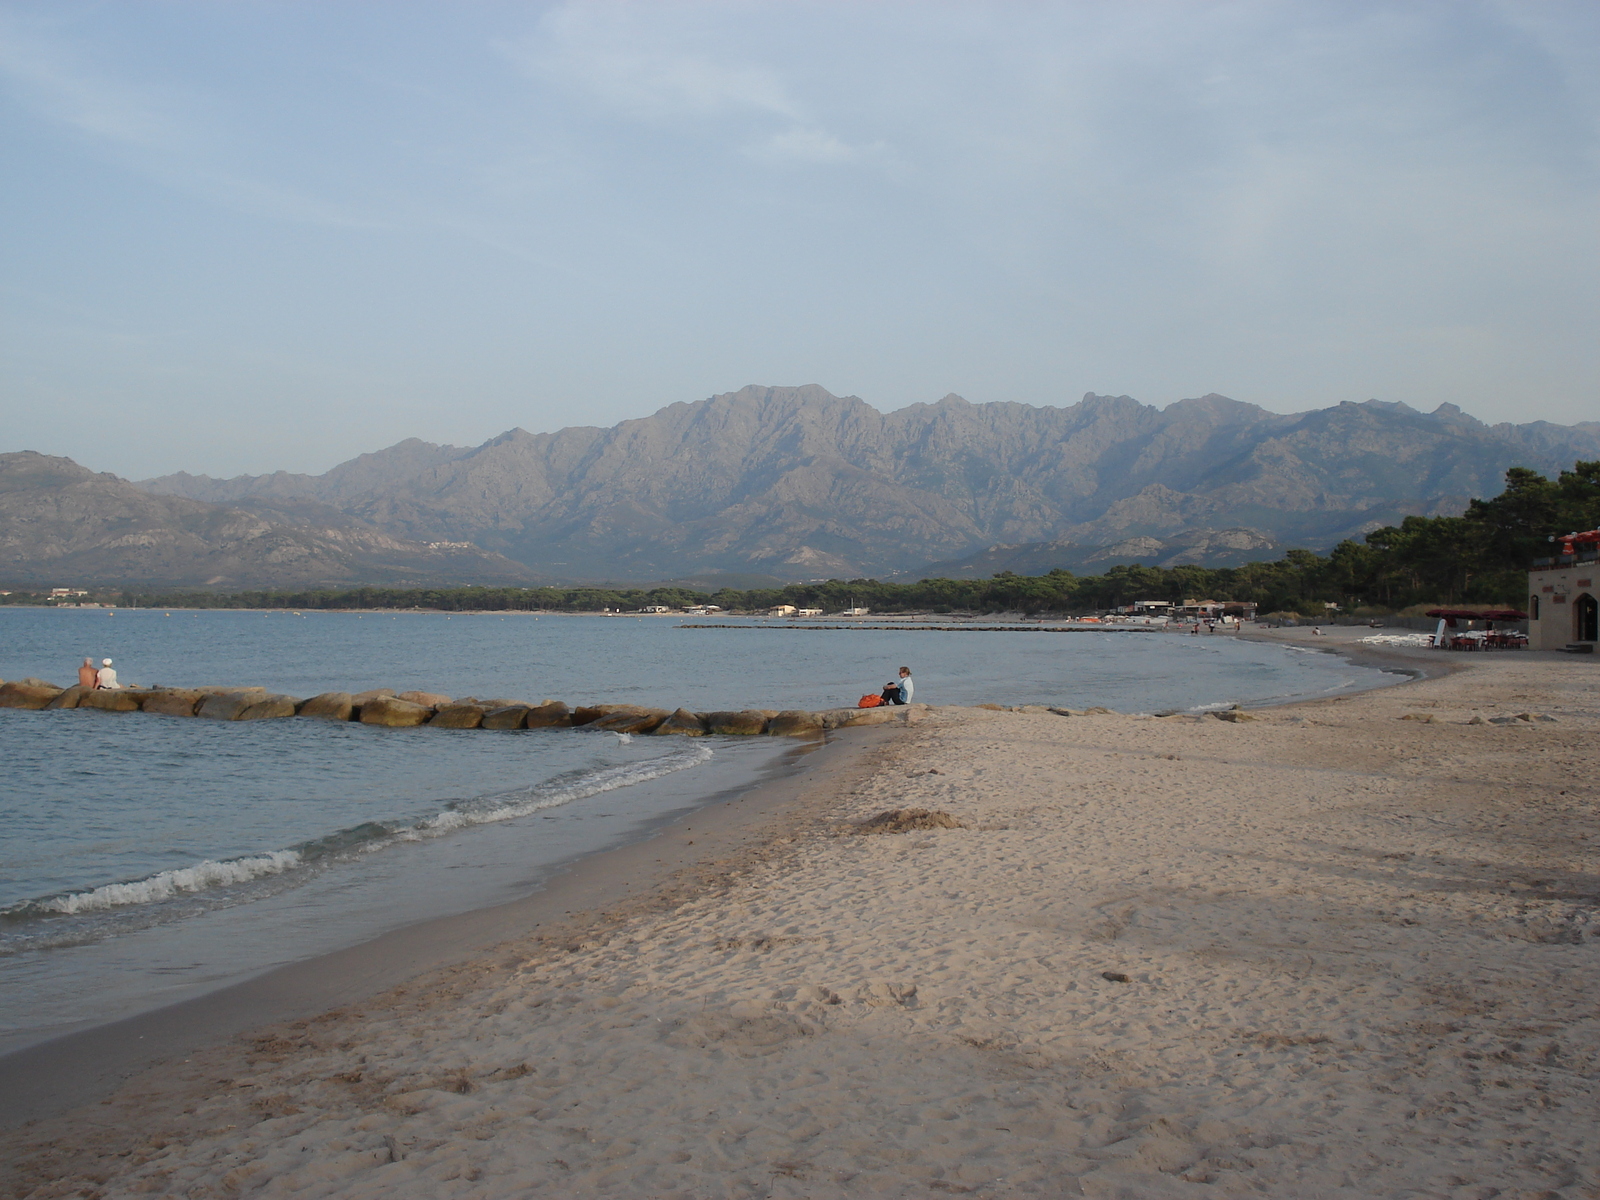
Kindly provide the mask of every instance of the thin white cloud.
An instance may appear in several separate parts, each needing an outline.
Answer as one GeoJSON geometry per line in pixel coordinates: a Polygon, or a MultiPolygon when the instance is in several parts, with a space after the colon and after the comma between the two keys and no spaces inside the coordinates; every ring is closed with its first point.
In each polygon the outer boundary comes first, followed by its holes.
{"type": "Polygon", "coordinates": [[[132,148],[169,151],[178,150],[189,140],[181,124],[152,95],[120,84],[93,70],[63,45],[28,33],[0,15],[0,79],[24,105],[44,119],[73,128],[82,134],[132,148]]]}
{"type": "Polygon", "coordinates": [[[635,120],[664,123],[749,112],[799,121],[801,111],[776,72],[762,64],[731,62],[675,44],[671,29],[644,19],[647,11],[628,6],[565,3],[546,12],[535,36],[518,41],[500,41],[496,47],[524,70],[537,77],[585,93],[606,106],[635,120]]]}
{"type": "Polygon", "coordinates": [[[630,120],[657,127],[708,128],[724,136],[752,161],[775,166],[831,165],[862,161],[882,151],[882,143],[855,145],[824,128],[779,71],[728,46],[708,46],[689,9],[664,10],[632,5],[567,3],[546,12],[535,35],[517,42],[498,42],[498,50],[536,80],[585,96],[601,107],[630,120]],[[752,140],[750,124],[766,128],[752,140]]]}
{"type": "Polygon", "coordinates": [[[873,156],[883,151],[883,142],[860,146],[850,145],[822,130],[810,128],[797,127],[770,136],[743,149],[748,158],[774,165],[804,165],[849,163],[873,156]]]}
{"type": "Polygon", "coordinates": [[[373,228],[383,224],[300,190],[264,180],[224,165],[211,121],[195,118],[202,100],[126,83],[95,67],[68,42],[22,29],[0,15],[0,82],[40,119],[70,128],[111,151],[120,163],[172,189],[203,197],[221,206],[274,220],[354,228],[373,228]]]}

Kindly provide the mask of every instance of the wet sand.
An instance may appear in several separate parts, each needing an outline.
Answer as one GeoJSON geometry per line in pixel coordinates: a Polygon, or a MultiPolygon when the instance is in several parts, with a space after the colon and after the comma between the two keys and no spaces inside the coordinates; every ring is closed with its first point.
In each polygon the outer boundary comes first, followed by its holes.
{"type": "Polygon", "coordinates": [[[1456,672],[1382,691],[1258,712],[1245,721],[937,709],[913,727],[825,752],[740,827],[698,813],[631,868],[600,874],[551,926],[508,915],[501,944],[333,1012],[281,1023],[132,1077],[114,1096],[8,1134],[5,1183],[17,1195],[624,1196],[1003,1196],[1579,1197],[1600,1195],[1595,1092],[1600,1046],[1600,794],[1595,782],[1600,668],[1576,657],[1508,653],[1447,657],[1456,672]],[[949,812],[962,827],[863,836],[855,822],[903,806],[949,812]],[[669,861],[717,827],[718,845],[695,863],[669,861]]]}

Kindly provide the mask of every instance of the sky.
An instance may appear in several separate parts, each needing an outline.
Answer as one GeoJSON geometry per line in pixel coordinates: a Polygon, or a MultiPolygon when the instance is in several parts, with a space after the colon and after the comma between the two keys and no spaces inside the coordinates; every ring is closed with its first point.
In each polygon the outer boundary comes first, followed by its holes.
{"type": "Polygon", "coordinates": [[[0,0],[0,451],[36,449],[136,479],[169,472],[317,471],[408,437],[471,446],[507,429],[605,425],[743,386],[817,384],[885,411],[945,396],[1062,406],[1093,390],[1161,405],[1213,391],[1284,413],[1373,398],[1429,409],[1450,401],[1485,421],[1600,420],[1600,5],[1591,0],[996,3],[740,2],[517,3],[397,0],[0,0]]]}

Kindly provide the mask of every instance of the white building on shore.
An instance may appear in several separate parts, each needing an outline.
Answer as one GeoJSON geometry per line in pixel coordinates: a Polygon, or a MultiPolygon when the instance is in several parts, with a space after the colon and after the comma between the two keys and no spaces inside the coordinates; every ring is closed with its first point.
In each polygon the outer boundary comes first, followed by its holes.
{"type": "Polygon", "coordinates": [[[1549,559],[1536,560],[1529,572],[1528,620],[1530,648],[1549,650],[1572,649],[1592,653],[1600,635],[1600,591],[1595,587],[1600,578],[1600,530],[1558,538],[1557,555],[1549,559]]]}

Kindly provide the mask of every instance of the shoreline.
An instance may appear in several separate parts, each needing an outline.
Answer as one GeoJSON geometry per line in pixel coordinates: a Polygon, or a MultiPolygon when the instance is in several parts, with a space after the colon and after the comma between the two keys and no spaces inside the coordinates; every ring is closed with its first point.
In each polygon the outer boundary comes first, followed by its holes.
{"type": "Polygon", "coordinates": [[[767,768],[753,785],[713,796],[689,814],[667,819],[633,841],[557,864],[536,890],[521,899],[416,922],[345,948],[279,966],[201,995],[119,1019],[53,1035],[0,1054],[0,1131],[100,1099],[131,1077],[258,1027],[300,1018],[363,999],[469,962],[503,942],[541,928],[548,938],[572,937],[607,920],[605,909],[670,901],[688,889],[711,886],[721,871],[706,864],[744,853],[759,827],[782,821],[809,788],[849,771],[893,730],[904,728],[897,724],[859,727],[846,738],[832,733],[826,742],[800,742],[784,751],[785,764],[767,768]]]}
{"type": "MultiPolygon", "coordinates": [[[[1472,664],[1461,661],[1461,656],[1428,648],[1412,648],[1390,644],[1364,645],[1360,639],[1374,632],[1369,628],[1360,626],[1330,626],[1319,638],[1306,628],[1253,629],[1231,636],[1266,644],[1283,645],[1337,655],[1357,664],[1407,676],[1413,681],[1439,679],[1459,671],[1472,664]]],[[[1528,654],[1528,651],[1506,651],[1507,654],[1528,654]]]]}
{"type": "MultiPolygon", "coordinates": [[[[23,1184],[91,1178],[123,1191],[278,1185],[327,1195],[512,1196],[540,1190],[629,1195],[1063,1194],[1168,1197],[1254,1193],[1375,1198],[1426,1193],[1446,1176],[1535,1193],[1600,1183],[1600,1158],[1590,1145],[1600,1024],[1593,1020],[1600,794],[1577,765],[1600,723],[1592,664],[1523,652],[1441,664],[1431,679],[1255,710],[1251,722],[938,710],[897,735],[861,730],[839,756],[826,747],[744,813],[692,864],[672,863],[652,896],[586,894],[556,926],[507,931],[511,940],[343,1010],[281,1026],[146,1073],[100,1109],[13,1133],[12,1172],[23,1184]],[[964,827],[879,837],[839,837],[876,810],[914,805],[950,810],[964,827]],[[1557,713],[1553,724],[1512,718],[1519,705],[1557,713]]],[[[688,854],[687,827],[634,847],[673,846],[688,854]]],[[[1370,647],[1405,670],[1430,662],[1370,647]]]]}
{"type": "MultiPolygon", "coordinates": [[[[796,761],[750,787],[710,798],[691,814],[652,827],[641,839],[558,864],[534,892],[522,899],[417,922],[345,948],[289,963],[210,991],[129,1016],[49,1035],[0,1052],[0,1131],[96,1099],[142,1071],[256,1027],[299,1018],[414,981],[492,949],[495,944],[550,923],[555,912],[597,922],[600,908],[620,902],[602,883],[609,871],[640,882],[621,886],[631,901],[646,893],[682,895],[675,876],[695,869],[712,853],[725,853],[725,836],[743,830],[746,811],[781,819],[811,782],[812,772],[838,759],[830,774],[845,772],[866,751],[940,710],[917,704],[909,722],[857,726],[848,741],[832,730],[823,742],[800,742],[783,755],[796,761]],[[675,828],[687,820],[704,820],[706,830],[692,855],[675,828]],[[678,858],[671,868],[639,870],[657,842],[678,858]]],[[[1433,676],[1391,648],[1315,645],[1317,649],[1357,659],[1408,678],[1338,695],[1356,696],[1433,676]]],[[[1323,703],[1335,697],[1301,697],[1244,707],[1257,711],[1323,703]]],[[[945,717],[985,710],[945,706],[945,717]]],[[[1257,635],[1250,640],[1276,643],[1286,639],[1257,635]]],[[[1441,675],[1460,665],[1439,664],[1441,675]]]]}

